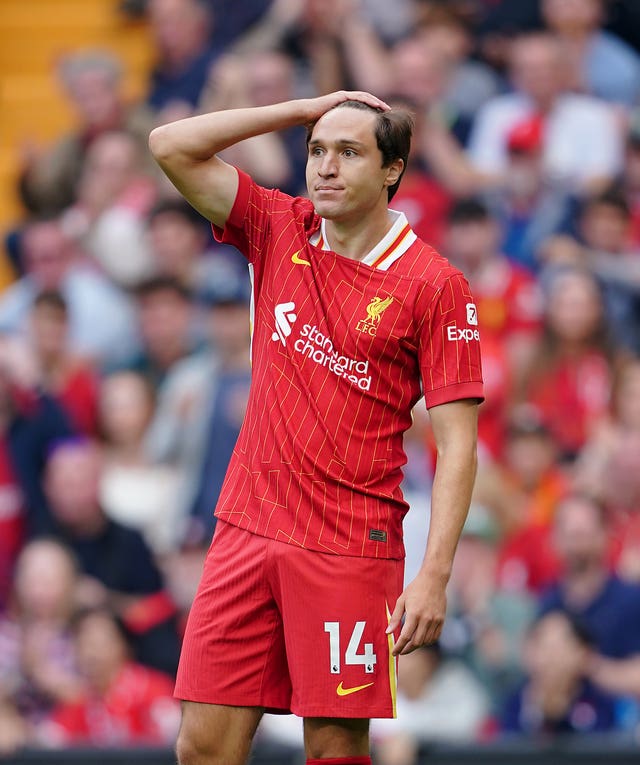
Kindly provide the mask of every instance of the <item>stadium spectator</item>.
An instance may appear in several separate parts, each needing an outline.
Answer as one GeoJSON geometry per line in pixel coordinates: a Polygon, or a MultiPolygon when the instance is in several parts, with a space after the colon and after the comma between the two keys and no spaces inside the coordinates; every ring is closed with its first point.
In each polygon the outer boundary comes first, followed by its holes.
{"type": "Polygon", "coordinates": [[[250,331],[248,306],[249,288],[247,276],[237,270],[234,260],[227,261],[225,270],[220,256],[216,279],[201,285],[197,297],[202,310],[207,343],[206,350],[177,366],[162,391],[155,415],[146,436],[147,452],[155,463],[175,465],[184,477],[185,481],[178,504],[182,507],[181,516],[192,520],[185,531],[184,542],[188,545],[209,545],[214,526],[213,510],[244,415],[250,379],[250,331]]]}
{"type": "Polygon", "coordinates": [[[425,646],[402,658],[399,663],[397,711],[397,720],[376,719],[371,723],[371,735],[377,761],[381,765],[396,765],[399,761],[408,764],[417,762],[416,756],[419,749],[435,742],[463,743],[478,740],[489,715],[489,700],[486,690],[465,664],[459,659],[446,655],[438,644],[425,646]]]}
{"type": "Polygon", "coordinates": [[[561,183],[580,194],[611,181],[621,168],[623,149],[621,132],[611,107],[593,97],[570,92],[567,85],[568,64],[559,41],[550,34],[537,32],[521,36],[512,43],[510,58],[510,78],[515,91],[489,99],[479,111],[470,137],[469,156],[473,165],[482,172],[503,177],[507,167],[507,136],[515,125],[528,117],[537,116],[543,120],[543,164],[545,175],[552,184],[561,183]]]}
{"type": "Polygon", "coordinates": [[[572,462],[595,428],[606,417],[610,401],[612,378],[612,355],[602,295],[598,283],[590,272],[584,268],[567,266],[556,270],[550,275],[546,289],[544,316],[544,330],[538,346],[522,376],[521,399],[533,405],[558,444],[560,459],[572,462]]]}
{"type": "Polygon", "coordinates": [[[146,432],[155,410],[155,395],[149,383],[141,374],[130,371],[120,371],[104,377],[100,389],[100,429],[104,458],[104,465],[100,482],[100,502],[109,517],[125,525],[138,529],[158,558],[178,546],[183,533],[183,520],[178,495],[181,474],[174,466],[167,464],[154,464],[147,457],[144,446],[146,432]]]}
{"type": "Polygon", "coordinates": [[[71,350],[100,364],[112,363],[130,354],[137,345],[133,308],[127,296],[106,278],[87,265],[64,231],[58,219],[30,222],[21,236],[25,275],[4,291],[0,298],[0,331],[20,334],[25,332],[28,322],[28,317],[36,297],[43,290],[59,291],[63,296],[69,309],[69,341],[71,350]]]}
{"type": "MultiPolygon", "coordinates": [[[[278,68],[288,66],[285,55],[265,52],[256,52],[243,56],[229,54],[219,58],[211,68],[206,96],[202,100],[201,109],[206,112],[260,105],[265,94],[261,93],[263,83],[273,79],[272,89],[278,92],[277,81],[278,75],[286,80],[288,72],[279,73],[278,68]]],[[[226,162],[244,167],[266,187],[278,187],[291,181],[292,169],[285,146],[285,137],[274,133],[252,137],[226,149],[222,154],[226,162]]],[[[304,132],[288,130],[289,137],[298,136],[298,151],[304,149],[306,160],[306,145],[304,141],[304,132]]],[[[287,81],[282,84],[282,89],[287,90],[287,81]]]]}
{"type": "Polygon", "coordinates": [[[524,590],[506,587],[497,577],[498,557],[497,543],[500,539],[500,528],[493,514],[493,508],[483,491],[476,487],[469,515],[462,536],[448,589],[449,615],[440,641],[445,650],[462,658],[481,681],[495,709],[501,703],[505,690],[511,687],[515,679],[521,676],[521,659],[516,648],[520,638],[535,613],[535,599],[524,590]]]}
{"type": "Polygon", "coordinates": [[[611,32],[602,29],[607,9],[605,0],[542,0],[541,7],[543,19],[548,28],[558,35],[570,65],[570,82],[573,90],[588,93],[608,101],[629,106],[636,104],[640,93],[640,58],[633,48],[611,32]]]}
{"type": "Polygon", "coordinates": [[[221,51],[213,48],[211,41],[212,30],[215,23],[210,5],[206,0],[147,0],[146,11],[157,54],[157,60],[150,79],[147,102],[156,114],[157,119],[165,119],[159,115],[163,110],[184,107],[188,110],[197,107],[211,66],[221,51]]]}
{"type": "Polygon", "coordinates": [[[473,55],[474,42],[469,23],[465,21],[463,13],[452,4],[424,4],[425,13],[418,27],[426,46],[439,55],[447,62],[444,90],[440,99],[433,106],[440,111],[449,127],[461,145],[466,145],[471,124],[478,109],[490,98],[496,95],[501,88],[500,78],[491,67],[473,55]]]}
{"type": "Polygon", "coordinates": [[[49,450],[60,438],[68,438],[74,431],[62,407],[53,399],[39,389],[37,372],[31,354],[25,352],[24,346],[11,339],[0,335],[0,493],[3,511],[0,520],[0,604],[5,602],[16,556],[25,537],[53,532],[54,525],[42,485],[44,468],[49,450]]]}
{"type": "Polygon", "coordinates": [[[549,429],[534,410],[525,407],[521,410],[516,409],[510,416],[502,461],[494,467],[493,481],[486,474],[480,477],[477,490],[488,497],[501,532],[497,545],[497,560],[496,580],[498,588],[505,591],[537,594],[554,580],[558,571],[558,563],[551,544],[551,532],[557,503],[570,491],[570,477],[559,467],[558,446],[549,429]]]}
{"type": "Polygon", "coordinates": [[[640,109],[636,108],[630,112],[627,125],[625,158],[621,175],[619,179],[619,184],[631,212],[631,236],[630,245],[636,250],[640,248],[640,109]]]}
{"type": "Polygon", "coordinates": [[[574,471],[574,485],[605,506],[612,526],[610,533],[615,544],[619,546],[618,557],[618,570],[624,577],[639,581],[637,546],[640,527],[640,414],[640,360],[635,356],[621,363],[615,374],[610,415],[594,432],[580,453],[574,471]]]}
{"type": "Polygon", "coordinates": [[[200,416],[206,413],[204,446],[193,504],[190,510],[192,519],[200,529],[199,540],[194,535],[188,540],[192,544],[198,542],[207,546],[212,536],[215,522],[212,511],[216,504],[229,461],[244,419],[248,399],[251,376],[250,353],[250,328],[248,312],[248,295],[244,284],[240,282],[233,286],[228,284],[202,291],[201,300],[206,304],[208,313],[207,321],[209,337],[213,355],[214,372],[207,375],[206,404],[200,411],[200,416]]]}
{"type": "Polygon", "coordinates": [[[127,287],[150,275],[153,269],[153,262],[144,237],[144,218],[155,200],[157,192],[151,177],[143,168],[143,156],[135,138],[125,131],[109,131],[96,138],[86,153],[77,187],[77,198],[75,204],[66,210],[62,217],[62,224],[65,230],[116,284],[127,287]]]}
{"type": "Polygon", "coordinates": [[[136,286],[135,291],[142,345],[139,352],[124,361],[119,367],[138,372],[144,375],[152,386],[155,392],[159,391],[173,367],[198,349],[193,324],[193,307],[189,291],[176,279],[166,276],[156,276],[143,281],[136,286]]]}
{"type": "Polygon", "coordinates": [[[541,617],[531,628],[525,640],[524,660],[527,676],[522,686],[507,700],[500,720],[502,730],[508,733],[528,734],[535,737],[576,733],[584,734],[611,731],[615,726],[615,705],[613,699],[592,685],[587,676],[588,655],[591,645],[589,634],[575,621],[558,611],[552,611],[541,617]]]}
{"type": "Polygon", "coordinates": [[[541,297],[538,285],[530,273],[520,266],[511,262],[499,249],[500,237],[499,225],[483,202],[475,199],[461,199],[454,204],[449,215],[449,222],[445,237],[444,253],[464,272],[472,287],[477,308],[477,322],[483,337],[492,336],[505,347],[512,384],[516,384],[519,371],[533,348],[541,326],[541,297]]]}
{"type": "Polygon", "coordinates": [[[40,736],[47,746],[57,747],[87,745],[100,748],[168,745],[175,739],[179,720],[179,705],[172,697],[173,683],[168,675],[135,662],[131,659],[125,630],[113,612],[105,608],[81,611],[74,620],[75,647],[79,670],[85,685],[77,698],[58,704],[41,728],[40,736]]]}
{"type": "Polygon", "coordinates": [[[57,73],[69,103],[76,116],[76,125],[68,134],[64,135],[49,148],[31,147],[23,158],[23,168],[20,180],[21,197],[27,209],[36,216],[49,216],[58,214],[75,202],[77,190],[87,152],[94,140],[104,133],[116,130],[126,130],[139,140],[138,152],[142,150],[143,140],[151,126],[150,116],[139,103],[128,104],[124,96],[122,63],[115,54],[108,50],[89,49],[84,51],[74,51],[61,58],[57,73]]]}
{"type": "Polygon", "coordinates": [[[151,255],[158,275],[175,280],[186,290],[194,291],[199,283],[206,279],[208,269],[212,267],[213,253],[207,250],[210,242],[209,227],[205,219],[183,200],[173,199],[166,199],[158,202],[148,214],[147,231],[151,255]]]}
{"type": "Polygon", "coordinates": [[[58,703],[75,699],[82,690],[70,628],[76,602],[76,590],[79,580],[76,562],[69,548],[51,537],[28,542],[21,552],[16,567],[9,606],[0,619],[0,716],[6,724],[9,715],[17,716],[24,726],[27,734],[22,743],[37,737],[37,727],[58,703]]]}
{"type": "Polygon", "coordinates": [[[631,245],[632,216],[628,201],[618,187],[611,187],[585,200],[578,222],[582,243],[585,249],[584,256],[586,263],[599,280],[602,286],[606,312],[616,344],[634,353],[640,353],[640,249],[631,245]]]}
{"type": "Polygon", "coordinates": [[[37,382],[40,388],[45,391],[61,405],[76,430],[89,435],[95,435],[97,426],[99,377],[96,369],[86,360],[71,352],[68,346],[69,320],[67,304],[63,296],[57,291],[44,291],[35,298],[29,318],[29,347],[34,357],[33,361],[37,369],[37,382]]]}
{"type": "MultiPolygon", "coordinates": [[[[584,496],[572,495],[564,499],[557,508],[554,526],[554,543],[561,565],[561,573],[557,581],[540,599],[541,614],[559,610],[579,621],[590,634],[594,648],[586,666],[588,675],[598,687],[615,696],[619,702],[631,701],[629,697],[640,699],[640,586],[625,582],[611,572],[610,542],[606,518],[602,508],[597,502],[584,496]]],[[[617,710],[625,710],[626,704],[618,703],[617,710]]],[[[615,721],[621,725],[625,722],[624,718],[615,721]]]]}
{"type": "Polygon", "coordinates": [[[73,440],[59,444],[49,458],[46,470],[46,492],[59,530],[58,535],[75,553],[83,576],[82,599],[88,605],[108,605],[116,611],[133,634],[135,655],[141,662],[168,672],[175,671],[178,652],[178,640],[175,622],[175,607],[165,589],[162,576],[150,549],[138,531],[113,520],[106,515],[100,503],[99,490],[104,461],[97,445],[87,440],[73,440]]]}
{"type": "Polygon", "coordinates": [[[530,117],[513,126],[507,135],[507,169],[504,182],[487,193],[487,201],[499,224],[502,234],[502,250],[510,259],[535,273],[540,267],[539,250],[545,240],[554,235],[564,233],[573,233],[577,199],[559,184],[550,184],[543,171],[542,159],[543,126],[540,117],[530,117]]]}

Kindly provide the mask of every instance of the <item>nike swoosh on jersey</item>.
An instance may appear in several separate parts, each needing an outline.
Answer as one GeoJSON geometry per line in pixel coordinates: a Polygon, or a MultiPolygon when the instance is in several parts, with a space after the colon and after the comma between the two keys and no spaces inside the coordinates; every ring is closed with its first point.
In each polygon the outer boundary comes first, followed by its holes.
{"type": "Polygon", "coordinates": [[[362,690],[373,685],[373,682],[366,684],[349,688],[343,688],[342,680],[337,687],[336,691],[337,695],[341,696],[345,696],[362,690]]]}
{"type": "Polygon", "coordinates": [[[299,257],[299,252],[300,254],[301,250],[299,250],[293,254],[291,258],[292,263],[296,264],[297,265],[305,265],[309,266],[311,265],[309,261],[305,259],[299,257]]]}

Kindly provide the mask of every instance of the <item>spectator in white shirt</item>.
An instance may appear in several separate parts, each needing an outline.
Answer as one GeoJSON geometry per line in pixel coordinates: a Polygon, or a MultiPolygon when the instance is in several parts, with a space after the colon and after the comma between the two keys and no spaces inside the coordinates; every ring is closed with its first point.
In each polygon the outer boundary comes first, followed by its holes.
{"type": "Polygon", "coordinates": [[[479,112],[470,137],[469,156],[475,168],[484,173],[500,176],[505,173],[508,161],[507,136],[515,125],[531,115],[539,115],[544,121],[543,147],[543,166],[549,182],[568,184],[577,192],[592,190],[611,180],[621,168],[623,149],[621,130],[612,107],[593,97],[568,91],[570,69],[568,60],[557,38],[548,33],[535,32],[520,36],[512,45],[510,60],[510,78],[515,91],[491,98],[479,112]]]}

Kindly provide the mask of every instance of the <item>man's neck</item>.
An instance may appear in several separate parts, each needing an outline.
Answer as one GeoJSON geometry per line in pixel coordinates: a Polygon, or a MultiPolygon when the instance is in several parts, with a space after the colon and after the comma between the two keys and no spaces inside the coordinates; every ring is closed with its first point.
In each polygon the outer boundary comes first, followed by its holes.
{"type": "Polygon", "coordinates": [[[361,221],[349,222],[326,220],[325,225],[325,231],[329,248],[342,256],[361,261],[377,245],[393,226],[394,221],[387,209],[384,215],[368,216],[361,221]]]}
{"type": "Polygon", "coordinates": [[[569,572],[564,579],[563,587],[566,599],[570,605],[575,608],[583,608],[588,606],[602,591],[607,581],[608,575],[606,570],[599,566],[595,566],[579,572],[569,572]]]}

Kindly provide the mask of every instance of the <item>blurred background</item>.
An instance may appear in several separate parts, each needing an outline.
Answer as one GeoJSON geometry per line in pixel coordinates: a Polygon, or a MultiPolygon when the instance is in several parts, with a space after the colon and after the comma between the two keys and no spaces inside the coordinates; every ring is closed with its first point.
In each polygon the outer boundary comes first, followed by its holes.
{"type": "MultiPolygon", "coordinates": [[[[0,16],[0,761],[170,764],[180,712],[171,692],[182,632],[214,527],[213,508],[245,410],[250,378],[247,268],[237,250],[214,242],[208,224],[183,201],[150,160],[146,139],[153,126],[204,111],[270,103],[344,88],[368,90],[415,113],[416,128],[409,168],[392,206],[405,212],[415,232],[465,272],[477,301],[487,395],[480,414],[480,465],[473,500],[450,583],[448,619],[440,642],[400,660],[398,720],[371,722],[376,764],[637,762],[640,755],[640,3],[625,0],[1,0],[0,16]]],[[[223,156],[265,185],[304,195],[305,129],[294,128],[232,146],[223,156]]],[[[421,563],[435,453],[423,403],[406,438],[407,580],[421,563]]],[[[266,717],[256,740],[255,763],[302,763],[300,719],[266,717]]]]}

